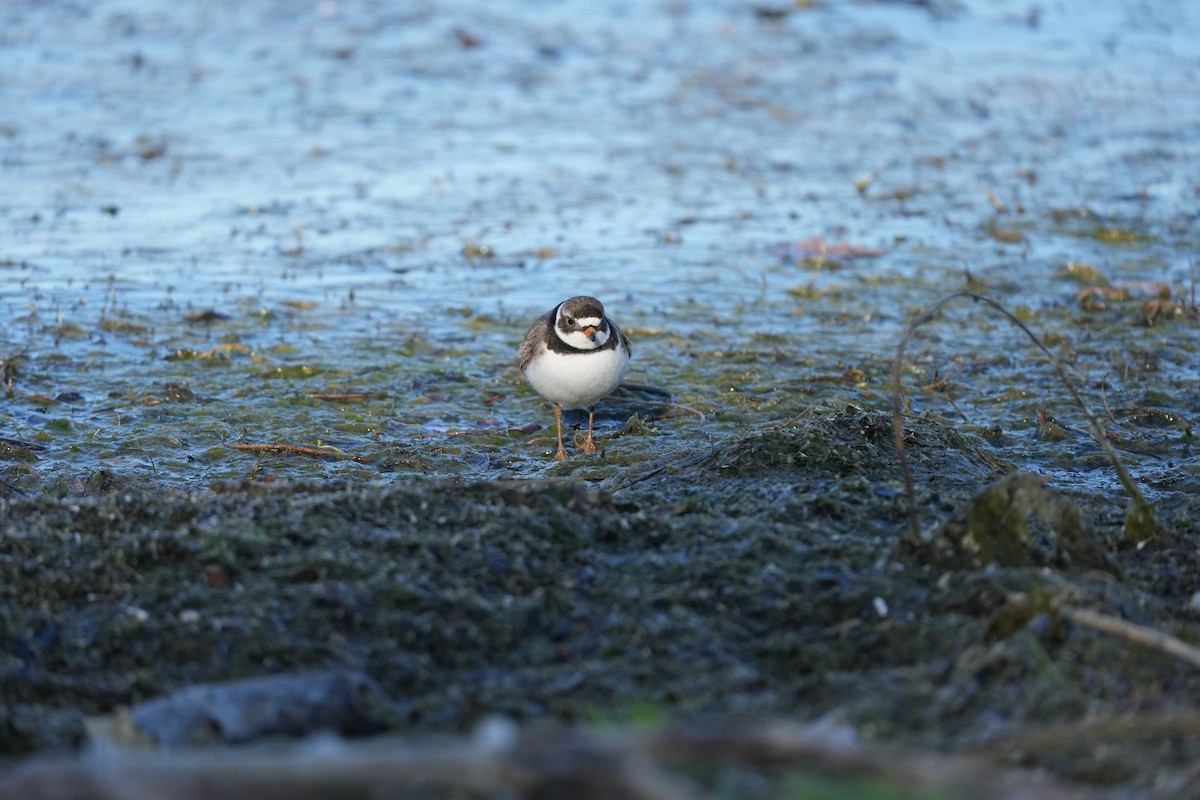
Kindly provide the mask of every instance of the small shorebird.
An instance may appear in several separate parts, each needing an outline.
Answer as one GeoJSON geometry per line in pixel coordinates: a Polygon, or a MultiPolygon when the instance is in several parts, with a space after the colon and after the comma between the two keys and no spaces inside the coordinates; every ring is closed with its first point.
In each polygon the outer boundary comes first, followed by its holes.
{"type": "Polygon", "coordinates": [[[558,443],[555,460],[566,459],[562,436],[562,409],[587,408],[589,412],[588,433],[582,448],[584,452],[594,452],[596,448],[593,439],[594,405],[616,389],[628,369],[632,351],[629,339],[605,314],[602,302],[590,296],[577,296],[564,301],[540,317],[529,330],[518,351],[521,369],[531,385],[540,395],[554,403],[558,443]]]}

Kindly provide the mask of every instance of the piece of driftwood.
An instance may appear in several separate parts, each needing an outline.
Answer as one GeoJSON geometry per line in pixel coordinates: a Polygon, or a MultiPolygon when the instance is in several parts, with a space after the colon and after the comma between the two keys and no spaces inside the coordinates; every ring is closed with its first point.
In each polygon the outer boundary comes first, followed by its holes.
{"type": "Polygon", "coordinates": [[[376,714],[384,700],[382,693],[370,678],[359,672],[334,670],[269,676],[230,682],[190,686],[175,693],[134,706],[129,713],[138,734],[151,743],[171,747],[207,744],[238,744],[270,736],[303,737],[322,730],[348,735],[359,735],[371,732],[380,724],[376,714]]]}
{"type": "Polygon", "coordinates": [[[1079,800],[1101,796],[1033,773],[1006,769],[979,758],[930,754],[861,744],[843,730],[827,724],[801,725],[781,720],[751,724],[723,725],[655,733],[614,733],[598,736],[572,731],[521,737],[512,724],[498,723],[472,738],[421,742],[393,737],[351,741],[330,737],[309,739],[290,747],[264,746],[198,748],[172,752],[97,748],[79,757],[43,758],[27,762],[0,780],[0,797],[33,800],[326,800],[348,797],[395,797],[418,787],[483,797],[507,796],[540,800],[699,800],[710,796],[699,787],[662,769],[664,765],[735,763],[766,769],[801,769],[831,776],[880,779],[913,791],[955,791],[980,800],[1079,800]]]}

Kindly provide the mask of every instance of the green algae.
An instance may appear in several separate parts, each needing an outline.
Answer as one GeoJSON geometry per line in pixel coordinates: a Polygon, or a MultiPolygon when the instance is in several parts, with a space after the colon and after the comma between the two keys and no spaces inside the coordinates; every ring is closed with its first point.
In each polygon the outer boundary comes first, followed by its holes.
{"type": "Polygon", "coordinates": [[[143,335],[151,331],[149,326],[127,320],[117,319],[102,319],[98,324],[99,329],[106,332],[134,335],[143,335]]]}
{"type": "MultiPolygon", "coordinates": [[[[1195,683],[1167,658],[1046,622],[1044,606],[996,622],[1014,592],[1061,591],[1116,616],[1187,633],[1197,580],[1194,309],[1184,299],[1194,214],[1167,191],[1131,204],[1116,193],[1154,177],[1116,161],[1099,183],[1079,161],[1094,150],[1094,125],[1048,118],[1001,84],[936,90],[915,107],[890,90],[864,124],[860,94],[896,70],[834,27],[828,44],[798,36],[805,13],[771,39],[741,21],[690,27],[691,9],[671,6],[683,42],[711,28],[740,50],[722,65],[715,48],[692,46],[686,59],[638,38],[632,51],[659,52],[679,96],[629,101],[665,126],[646,130],[646,146],[619,128],[604,173],[558,168],[550,146],[534,173],[494,156],[519,154],[557,126],[569,98],[628,95],[588,83],[586,50],[600,54],[605,76],[646,73],[603,44],[570,54],[575,75],[551,80],[535,59],[497,78],[418,47],[440,91],[389,83],[410,69],[314,79],[256,57],[249,81],[232,57],[221,72],[248,85],[301,86],[306,117],[343,166],[364,176],[351,192],[323,200],[276,178],[296,174],[326,185],[311,158],[274,160],[271,146],[247,164],[238,154],[260,126],[236,124],[232,159],[216,125],[43,153],[33,125],[9,129],[15,178],[27,163],[62,164],[87,190],[122,198],[119,248],[69,204],[47,209],[6,206],[7,248],[44,240],[47,250],[25,260],[0,254],[15,310],[3,331],[4,446],[0,448],[6,751],[73,743],[79,711],[98,712],[198,681],[346,663],[380,676],[406,712],[396,725],[421,732],[464,729],[491,712],[527,721],[591,720],[642,703],[663,718],[710,713],[845,716],[866,735],[951,749],[1102,712],[1189,706],[1195,683]],[[902,487],[886,421],[888,357],[905,319],[951,286],[990,287],[1068,364],[1088,403],[1113,408],[1112,439],[1175,533],[1148,537],[1149,506],[1125,506],[1106,463],[1058,383],[1023,345],[970,309],[921,342],[904,430],[918,471],[918,501],[930,521],[974,511],[993,546],[946,560],[939,553],[905,549],[902,487]],[[635,343],[632,378],[669,389],[666,399],[605,400],[597,410],[601,449],[551,464],[553,413],[523,382],[512,352],[533,316],[578,278],[606,287],[635,343]],[[1102,576],[1062,544],[1076,526],[1016,513],[987,495],[998,476],[1016,469],[1043,471],[1125,577],[1102,576]],[[67,255],[94,272],[98,254],[120,250],[131,274],[195,271],[181,289],[97,278],[102,293],[51,287],[55,276],[36,262],[67,255]],[[856,247],[893,249],[871,266],[812,255],[789,261],[768,252],[811,231],[853,238],[856,247]],[[196,233],[179,246],[141,251],[157,233],[134,223],[160,190],[198,205],[174,209],[196,233]],[[1136,277],[1169,285],[1177,306],[1075,293],[1136,277]],[[859,146],[813,147],[803,190],[792,191],[799,168],[767,155],[842,139],[863,128],[859,146]],[[471,163],[483,107],[517,144],[488,148],[488,164],[471,163]],[[412,102],[345,117],[360,85],[412,102]],[[468,193],[450,174],[410,174],[416,162],[444,162],[480,179],[468,193]],[[699,120],[740,133],[728,139],[697,136],[660,148],[699,120]],[[882,119],[931,137],[915,155],[903,138],[879,130],[882,119]],[[975,91],[979,125],[927,109],[959,107],[975,91]],[[411,207],[380,176],[404,173],[418,199],[411,207]],[[393,161],[424,136],[449,150],[393,161]],[[477,84],[487,95],[465,102],[455,87],[477,84]],[[381,129],[413,131],[400,149],[381,129]],[[998,182],[989,207],[979,177],[998,182]]],[[[1125,778],[1143,785],[1195,754],[1129,743],[1125,778]]],[[[360,20],[339,30],[382,51],[410,53],[386,26],[360,20]]],[[[1044,765],[1086,780],[1104,779],[1101,756],[1044,756],[1044,765]]],[[[159,65],[102,89],[109,103],[173,72],[159,65]]],[[[267,93],[252,100],[285,126],[295,104],[267,93]]],[[[1194,127],[1146,115],[1152,139],[1194,127]]],[[[54,140],[76,143],[115,134],[78,129],[54,140]]],[[[1131,69],[1168,98],[1166,77],[1131,69]]],[[[568,443],[587,422],[568,415],[568,443]]]]}
{"type": "Polygon", "coordinates": [[[1128,245],[1151,241],[1149,236],[1126,229],[1101,226],[1093,230],[1091,234],[1094,238],[1103,243],[1117,245],[1128,245]]]}
{"type": "Polygon", "coordinates": [[[1058,269],[1057,274],[1066,279],[1085,286],[1109,286],[1109,280],[1097,266],[1080,262],[1068,262],[1058,269]]]}
{"type": "Polygon", "coordinates": [[[929,542],[915,542],[913,546],[928,547],[930,560],[947,565],[980,568],[990,564],[1024,566],[1051,563],[1054,558],[1068,558],[1088,566],[1119,574],[1119,570],[1086,522],[1077,506],[1046,488],[1044,478],[1020,472],[1006,476],[972,498],[942,524],[929,542]],[[1043,551],[1031,533],[1030,520],[1037,520],[1048,528],[1052,536],[1050,552],[1043,551]]]}

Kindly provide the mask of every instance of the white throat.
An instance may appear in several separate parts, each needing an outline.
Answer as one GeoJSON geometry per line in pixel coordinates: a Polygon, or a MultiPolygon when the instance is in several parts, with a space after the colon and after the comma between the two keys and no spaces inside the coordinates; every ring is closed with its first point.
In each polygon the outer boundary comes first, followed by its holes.
{"type": "Polygon", "coordinates": [[[593,317],[586,318],[576,318],[575,323],[571,330],[565,332],[556,320],[555,332],[561,340],[569,346],[581,350],[599,349],[609,340],[610,332],[606,329],[600,328],[601,320],[593,317]],[[592,335],[590,337],[583,331],[593,329],[592,335]]]}

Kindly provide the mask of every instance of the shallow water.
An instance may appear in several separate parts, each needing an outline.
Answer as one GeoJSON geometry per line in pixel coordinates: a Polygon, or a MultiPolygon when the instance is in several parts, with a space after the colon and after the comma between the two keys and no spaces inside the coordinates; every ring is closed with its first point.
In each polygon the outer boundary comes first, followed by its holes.
{"type": "MultiPolygon", "coordinates": [[[[105,469],[187,484],[248,476],[374,478],[386,473],[607,477],[606,461],[546,465],[547,435],[524,433],[551,416],[514,371],[514,350],[531,319],[566,295],[595,293],[636,340],[635,380],[664,386],[708,419],[682,414],[612,442],[609,456],[622,465],[796,417],[814,404],[886,405],[886,366],[906,318],[968,280],[1019,312],[1077,372],[1094,409],[1162,409],[1182,424],[1124,426],[1140,476],[1164,492],[1194,481],[1186,422],[1197,410],[1194,314],[1148,326],[1138,321],[1146,290],[1096,311],[1082,308],[1064,263],[1091,263],[1109,282],[1160,281],[1186,307],[1198,237],[1200,9],[1106,0],[1081,11],[1070,3],[829,4],[803,10],[731,3],[593,4],[325,3],[7,3],[0,14],[0,330],[11,388],[0,434],[18,443],[5,480],[29,487],[105,469]],[[234,452],[234,442],[329,446],[370,463],[234,452]],[[366,393],[361,400],[312,399],[320,394],[366,393]]],[[[1020,332],[965,304],[911,345],[915,408],[1005,433],[995,441],[1001,457],[1088,489],[1109,486],[1077,414],[1020,332]],[[1039,409],[1069,426],[1066,439],[1038,438],[1039,409]]],[[[610,434],[629,416],[628,406],[609,403],[601,425],[610,434]]]]}

